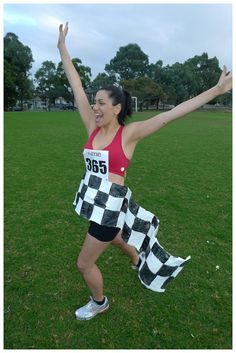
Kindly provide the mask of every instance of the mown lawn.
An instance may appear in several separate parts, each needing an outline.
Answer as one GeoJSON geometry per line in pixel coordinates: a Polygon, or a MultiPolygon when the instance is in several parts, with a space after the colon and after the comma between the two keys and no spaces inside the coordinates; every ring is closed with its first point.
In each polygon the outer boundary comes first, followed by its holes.
{"type": "MultiPolygon", "coordinates": [[[[5,136],[4,163],[4,271],[5,277],[4,300],[5,304],[4,319],[4,334],[5,348],[18,349],[221,349],[232,349],[231,338],[231,289],[232,246],[231,221],[231,113],[196,112],[168,126],[141,142],[138,146],[125,183],[132,189],[135,201],[158,216],[161,222],[158,238],[161,244],[174,255],[184,257],[191,255],[192,259],[179,276],[168,287],[164,294],[149,291],[142,286],[131,269],[129,259],[117,249],[111,246],[98,262],[104,276],[105,294],[109,297],[111,306],[107,313],[87,322],[75,321],[74,310],[88,301],[89,293],[76,267],[76,260],[87,229],[87,222],[75,214],[72,202],[84,169],[81,151],[87,136],[77,113],[17,113],[5,113],[4,132],[5,136]]],[[[152,116],[154,112],[136,113],[133,120],[143,119],[152,116]]]]}

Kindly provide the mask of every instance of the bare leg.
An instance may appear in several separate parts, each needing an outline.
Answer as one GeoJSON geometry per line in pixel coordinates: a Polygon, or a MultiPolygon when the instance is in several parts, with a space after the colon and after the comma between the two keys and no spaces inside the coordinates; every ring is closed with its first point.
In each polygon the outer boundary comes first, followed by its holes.
{"type": "Polygon", "coordinates": [[[136,265],[137,265],[139,261],[139,257],[137,252],[136,249],[132,246],[131,246],[124,242],[124,241],[121,236],[121,230],[114,239],[114,240],[111,241],[111,244],[116,246],[119,248],[127,255],[131,258],[133,264],[136,265]]]}
{"type": "Polygon", "coordinates": [[[77,261],[77,265],[79,270],[82,274],[85,281],[92,293],[93,299],[100,301],[104,299],[103,292],[103,280],[102,275],[99,269],[95,263],[99,257],[104,251],[108,246],[111,242],[102,242],[93,237],[89,234],[87,234],[82,248],[77,261]]]}

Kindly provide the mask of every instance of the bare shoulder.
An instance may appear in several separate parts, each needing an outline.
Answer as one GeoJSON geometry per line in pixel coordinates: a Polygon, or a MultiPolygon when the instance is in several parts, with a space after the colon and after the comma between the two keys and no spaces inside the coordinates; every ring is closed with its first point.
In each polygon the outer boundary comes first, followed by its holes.
{"type": "Polygon", "coordinates": [[[136,143],[138,139],[136,139],[136,134],[138,127],[140,124],[140,122],[133,122],[126,125],[125,126],[123,132],[123,140],[127,143],[133,142],[136,141],[136,143]]]}
{"type": "Polygon", "coordinates": [[[148,127],[150,123],[150,122],[149,118],[148,120],[140,121],[127,124],[124,132],[124,137],[128,144],[129,143],[137,143],[142,139],[147,136],[148,136],[149,132],[149,128],[148,127]]]}

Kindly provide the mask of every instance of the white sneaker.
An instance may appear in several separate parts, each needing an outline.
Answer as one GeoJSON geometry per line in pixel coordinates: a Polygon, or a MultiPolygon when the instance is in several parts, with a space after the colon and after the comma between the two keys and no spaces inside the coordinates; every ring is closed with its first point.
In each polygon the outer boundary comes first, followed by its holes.
{"type": "Polygon", "coordinates": [[[80,308],[75,311],[75,315],[77,320],[87,320],[91,319],[97,315],[97,314],[105,312],[109,307],[109,302],[106,296],[104,304],[100,305],[95,302],[92,297],[90,297],[90,301],[84,306],[80,308]]]}
{"type": "Polygon", "coordinates": [[[139,267],[140,266],[136,265],[132,264],[131,267],[133,270],[138,271],[139,267]]]}

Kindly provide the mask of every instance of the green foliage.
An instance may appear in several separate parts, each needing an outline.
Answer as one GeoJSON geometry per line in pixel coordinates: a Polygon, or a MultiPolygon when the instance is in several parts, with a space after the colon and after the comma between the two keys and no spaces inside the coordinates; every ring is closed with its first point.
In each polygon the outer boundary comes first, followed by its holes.
{"type": "MultiPolygon", "coordinates": [[[[42,63],[41,68],[37,71],[35,75],[37,86],[35,91],[43,100],[48,99],[51,104],[55,103],[55,99],[59,97],[63,97],[67,101],[72,102],[74,101],[70,86],[64,70],[62,62],[60,62],[57,66],[51,61],[46,61],[42,63]]],[[[82,65],[80,58],[73,58],[72,61],[76,70],[79,74],[84,88],[86,88],[90,83],[91,70],[89,67],[82,65]]]]}
{"type": "Polygon", "coordinates": [[[149,64],[149,66],[147,72],[147,76],[154,80],[155,81],[160,83],[162,80],[162,72],[163,64],[162,60],[160,60],[155,63],[157,64],[149,64]]]}
{"type": "Polygon", "coordinates": [[[148,77],[140,77],[140,78],[121,81],[121,86],[130,92],[132,96],[137,97],[139,110],[142,111],[143,109],[143,105],[145,104],[147,110],[149,108],[150,104],[156,106],[156,109],[158,109],[159,101],[164,98],[164,93],[160,85],[159,85],[152,79],[148,77]]]}
{"type": "Polygon", "coordinates": [[[164,96],[161,88],[155,81],[148,77],[140,77],[140,78],[121,81],[122,86],[130,92],[132,96],[135,96],[139,98],[137,99],[143,99],[147,97],[151,98],[156,96],[160,97],[164,96]]]}
{"type": "Polygon", "coordinates": [[[16,102],[17,98],[15,82],[15,78],[13,74],[13,72],[11,66],[8,62],[8,61],[4,59],[4,110],[6,110],[10,107],[14,106],[16,102]]]}
{"type": "Polygon", "coordinates": [[[121,80],[125,80],[132,79],[144,76],[146,74],[149,62],[148,57],[141,49],[138,44],[130,44],[120,48],[116,54],[116,55],[110,62],[110,63],[105,66],[105,71],[110,75],[118,74],[120,79],[121,80]]]}
{"type": "Polygon", "coordinates": [[[7,33],[4,38],[4,96],[5,94],[4,103],[4,110],[8,110],[18,99],[23,106],[23,99],[30,98],[31,94],[31,90],[32,84],[29,78],[30,72],[29,72],[32,66],[33,60],[31,49],[29,47],[22,44],[14,33],[7,33]]]}
{"type": "Polygon", "coordinates": [[[214,86],[218,81],[221,71],[219,67],[219,62],[216,57],[208,58],[208,53],[204,53],[200,56],[197,55],[192,58],[188,59],[184,64],[184,75],[188,80],[188,89],[190,96],[195,96],[208,89],[209,88],[214,86]]]}
{"type": "MultiPolygon", "coordinates": [[[[145,97],[153,97],[158,96],[163,102],[176,105],[210,88],[216,84],[221,72],[218,61],[216,57],[209,59],[207,52],[201,55],[197,55],[189,59],[182,64],[177,62],[174,64],[163,67],[163,62],[160,60],[153,64],[149,64],[148,58],[137,45],[129,44],[128,46],[120,48],[116,55],[111,61],[109,65],[106,65],[105,70],[111,75],[120,77],[119,82],[127,89],[131,91],[133,95],[141,99],[145,97]]],[[[224,99],[223,102],[230,102],[230,97],[227,96],[228,100],[224,99]]],[[[214,103],[218,102],[218,99],[213,102],[214,103]]]]}
{"type": "Polygon", "coordinates": [[[44,61],[41,66],[42,67],[36,71],[35,75],[37,86],[35,92],[36,94],[44,100],[49,99],[49,103],[54,103],[55,99],[55,98],[59,97],[55,94],[55,86],[57,78],[56,72],[56,68],[55,64],[51,61],[44,61]]]}
{"type": "MultiPolygon", "coordinates": [[[[5,308],[4,313],[5,349],[228,349],[232,349],[232,216],[231,212],[232,194],[232,175],[231,160],[232,154],[231,113],[194,112],[162,129],[139,143],[125,183],[133,190],[133,198],[144,207],[156,214],[160,220],[159,241],[171,254],[184,257],[191,254],[192,260],[177,278],[169,286],[164,294],[154,293],[143,287],[130,267],[130,260],[116,248],[110,246],[98,262],[104,277],[105,294],[109,297],[111,306],[108,312],[87,322],[77,322],[74,317],[74,311],[89,300],[89,293],[76,267],[76,259],[82,245],[87,228],[87,222],[76,215],[72,204],[74,195],[84,171],[82,152],[83,145],[86,140],[86,133],[77,113],[6,113],[4,127],[5,131],[4,196],[4,237],[4,294],[5,308]]],[[[133,120],[143,120],[157,113],[149,112],[135,114],[133,120]]]]}
{"type": "Polygon", "coordinates": [[[166,102],[176,105],[189,98],[188,85],[186,84],[186,80],[187,78],[183,76],[184,74],[184,68],[183,64],[177,63],[176,63],[171,66],[168,65],[164,68],[163,73],[163,84],[164,88],[163,89],[165,93],[166,98],[166,102]]]}
{"type": "Polygon", "coordinates": [[[74,65],[75,68],[79,74],[81,79],[82,84],[85,89],[88,88],[91,82],[91,78],[90,80],[91,75],[91,71],[90,67],[82,65],[82,61],[80,59],[76,58],[75,57],[72,61],[74,65]]]}
{"type": "Polygon", "coordinates": [[[195,56],[189,59],[182,64],[177,62],[171,66],[169,65],[163,68],[162,72],[160,76],[160,83],[166,96],[166,101],[175,105],[177,105],[182,102],[192,97],[197,95],[206,90],[214,86],[217,82],[219,78],[221,71],[219,67],[219,63],[216,57],[209,59],[207,53],[204,53],[200,56],[195,56]]]}
{"type": "MultiPolygon", "coordinates": [[[[158,60],[155,64],[149,63],[149,58],[141,49],[138,44],[129,44],[119,48],[114,58],[110,60],[110,63],[105,65],[105,72],[99,73],[95,79],[91,82],[91,71],[90,67],[82,65],[82,61],[78,58],[73,58],[72,61],[77,72],[79,73],[83,86],[87,93],[92,95],[101,87],[109,84],[118,83],[130,90],[133,96],[137,96],[139,99],[156,97],[156,105],[161,100],[162,102],[176,105],[192,97],[197,95],[215,85],[219,77],[221,71],[219,67],[219,63],[217,57],[209,58],[207,52],[200,55],[196,55],[182,63],[177,62],[172,65],[163,66],[162,60],[158,60]]],[[[23,105],[23,100],[29,98],[33,93],[32,83],[29,79],[29,71],[32,65],[33,60],[31,50],[20,42],[14,33],[8,33],[4,39],[4,109],[7,110],[19,99],[23,105]]],[[[68,102],[73,102],[74,98],[63,68],[62,61],[57,65],[51,61],[44,61],[35,75],[37,86],[34,93],[38,95],[44,100],[54,103],[56,98],[63,97],[68,102]]],[[[232,94],[226,94],[216,99],[211,103],[220,103],[226,105],[232,105],[232,94]]]]}
{"type": "Polygon", "coordinates": [[[102,87],[116,83],[116,77],[111,75],[107,75],[106,73],[99,73],[96,77],[92,82],[90,86],[90,88],[91,90],[96,91],[98,90],[102,87]]]}

